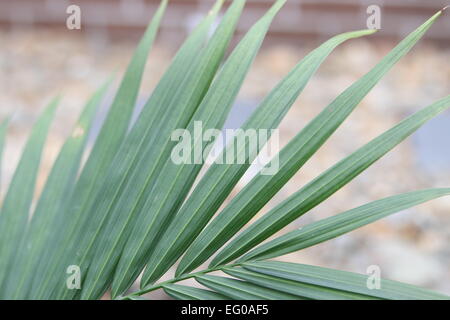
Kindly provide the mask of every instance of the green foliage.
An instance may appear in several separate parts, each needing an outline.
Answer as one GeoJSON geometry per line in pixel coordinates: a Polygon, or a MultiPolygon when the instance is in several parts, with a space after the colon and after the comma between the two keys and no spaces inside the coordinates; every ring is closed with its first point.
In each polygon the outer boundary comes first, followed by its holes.
{"type": "MultiPolygon", "coordinates": [[[[99,299],[108,289],[116,299],[138,299],[142,294],[159,289],[178,299],[449,299],[444,295],[409,285],[383,279],[379,290],[368,290],[365,275],[305,265],[268,260],[324,242],[389,215],[450,193],[448,188],[415,191],[379,200],[314,223],[261,244],[265,240],[328,198],[432,118],[450,107],[450,96],[445,97],[414,114],[362,147],[327,170],[248,227],[243,228],[260,210],[319,149],[390,69],[416,44],[442,12],[437,13],[403,40],[366,74],[344,91],[290,141],[278,154],[279,170],[273,175],[257,174],[223,209],[219,210],[262,146],[252,146],[247,139],[234,156],[245,154],[245,164],[214,164],[198,179],[202,164],[175,164],[170,156],[175,143],[169,137],[177,128],[193,130],[196,121],[202,121],[205,129],[222,127],[269,28],[272,21],[286,0],[280,0],[250,29],[226,59],[224,59],[246,0],[233,0],[212,36],[209,32],[224,2],[218,0],[209,13],[185,41],[148,100],[135,124],[130,123],[146,62],[168,2],[162,1],[130,62],[102,128],[91,150],[86,150],[87,137],[99,104],[108,85],[98,90],[87,103],[72,133],[61,149],[36,204],[32,207],[41,154],[58,100],[52,102],[36,123],[2,203],[0,214],[0,299],[99,299]],[[77,265],[81,271],[81,290],[66,287],[67,267],[77,265]],[[175,276],[164,282],[156,282],[180,259],[175,276]],[[178,284],[191,277],[209,290],[178,284]],[[128,292],[141,272],[140,291],[128,292]],[[210,266],[193,272],[213,256],[210,266]],[[83,165],[81,156],[88,152],[87,160],[83,165]],[[221,276],[208,274],[214,271],[222,272],[221,276]]],[[[326,57],[344,41],[372,34],[375,30],[361,30],[335,36],[304,57],[267,96],[241,129],[272,129],[276,128],[326,57]]],[[[0,161],[2,156],[7,120],[0,123],[0,161]]],[[[232,140],[223,152],[235,146],[232,140]]]]}

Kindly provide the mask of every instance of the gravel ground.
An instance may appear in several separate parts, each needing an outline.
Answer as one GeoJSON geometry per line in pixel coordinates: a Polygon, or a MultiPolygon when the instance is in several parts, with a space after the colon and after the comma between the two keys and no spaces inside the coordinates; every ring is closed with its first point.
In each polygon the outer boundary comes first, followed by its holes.
{"type": "MultiPolygon", "coordinates": [[[[136,44],[128,41],[108,42],[100,36],[87,38],[71,34],[41,29],[32,32],[21,30],[0,33],[0,42],[5,44],[0,51],[0,118],[13,114],[6,152],[7,157],[1,172],[3,191],[10,180],[26,137],[39,112],[54,95],[61,93],[63,100],[50,136],[38,183],[39,189],[45,181],[45,177],[61,145],[88,96],[115,71],[122,73],[136,44]]],[[[382,276],[423,286],[450,294],[450,231],[450,198],[442,198],[395,215],[319,246],[286,256],[282,260],[314,264],[363,273],[369,265],[377,265],[381,267],[382,276]]],[[[449,49],[441,49],[427,43],[421,43],[406,57],[379,83],[338,131],[264,209],[265,212],[340,159],[413,112],[448,94],[450,83],[449,49]]],[[[311,222],[386,196],[422,188],[450,185],[450,173],[447,142],[449,117],[448,112],[402,144],[333,196],[284,230],[291,230],[311,222]],[[433,159],[442,166],[437,171],[433,159]],[[437,139],[435,134],[440,134],[443,138],[437,139]],[[433,136],[426,133],[435,130],[433,136]],[[424,164],[424,158],[428,159],[428,165],[424,164]]],[[[378,43],[374,45],[366,40],[354,40],[340,47],[330,56],[310,83],[280,126],[282,146],[343,90],[366,72],[392,47],[394,43],[378,43]]],[[[276,84],[312,47],[308,44],[296,49],[287,44],[265,48],[258,57],[239,96],[238,104],[241,108],[254,107],[276,84]]],[[[146,70],[139,103],[143,103],[165,69],[173,53],[169,47],[159,43],[152,52],[146,70]]],[[[233,194],[246,182],[244,178],[233,194]]]]}

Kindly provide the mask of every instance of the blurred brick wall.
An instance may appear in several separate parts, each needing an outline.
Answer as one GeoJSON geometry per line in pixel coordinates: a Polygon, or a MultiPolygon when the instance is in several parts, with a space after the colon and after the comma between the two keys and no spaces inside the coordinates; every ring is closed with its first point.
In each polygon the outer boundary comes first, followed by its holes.
{"type": "MultiPolygon", "coordinates": [[[[303,37],[325,38],[340,32],[366,28],[366,8],[372,4],[380,5],[382,12],[382,31],[376,35],[380,38],[400,38],[416,27],[428,17],[448,4],[448,0],[334,0],[289,0],[272,25],[268,41],[297,41],[303,37]]],[[[66,8],[71,4],[79,5],[82,13],[82,32],[101,29],[109,36],[138,36],[146,25],[160,0],[0,0],[0,28],[47,26],[65,28],[66,8]]],[[[214,2],[213,0],[171,0],[162,27],[163,39],[172,43],[178,43],[214,2]]],[[[248,0],[237,32],[243,33],[275,1],[271,0],[248,0]]],[[[437,22],[427,35],[428,40],[449,44],[450,17],[437,22]]]]}

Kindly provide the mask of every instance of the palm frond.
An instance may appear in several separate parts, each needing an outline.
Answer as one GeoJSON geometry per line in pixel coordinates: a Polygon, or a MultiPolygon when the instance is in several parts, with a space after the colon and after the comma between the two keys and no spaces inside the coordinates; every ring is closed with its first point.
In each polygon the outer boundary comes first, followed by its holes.
{"type": "MultiPolygon", "coordinates": [[[[279,163],[279,169],[275,175],[265,175],[260,173],[249,183],[245,187],[209,225],[196,239],[179,264],[177,274],[191,271],[205,261],[242,228],[286,183],[315,153],[344,121],[381,78],[392,68],[399,59],[409,51],[431,25],[438,15],[435,15],[405,39],[396,47],[379,63],[370,71],[341,94],[303,129],[299,132],[279,154],[276,159],[279,163]]],[[[220,205],[231,190],[231,189],[218,201],[220,205]]],[[[216,176],[210,180],[216,181],[224,178],[216,176]]],[[[269,162],[268,166],[275,165],[269,162]]],[[[228,177],[234,177],[232,173],[228,177]]],[[[192,211],[196,208],[188,208],[192,211]]]]}
{"type": "MultiPolygon", "coordinates": [[[[171,135],[179,129],[194,131],[200,121],[204,130],[222,128],[274,18],[287,0],[278,0],[249,30],[227,58],[226,54],[246,1],[236,0],[232,2],[214,32],[210,32],[224,1],[217,0],[211,10],[187,38],[149,98],[135,123],[131,122],[147,59],[168,2],[163,0],[155,13],[128,66],[92,150],[86,150],[87,138],[99,104],[108,86],[104,85],[88,101],[72,133],[62,147],[33,210],[32,204],[42,151],[58,100],[52,101],[34,127],[2,204],[0,215],[0,299],[99,299],[109,288],[113,298],[134,300],[150,291],[162,289],[172,298],[200,300],[245,299],[446,299],[450,297],[421,288],[385,279],[380,280],[380,288],[370,289],[365,275],[300,264],[268,260],[318,244],[410,207],[450,194],[450,188],[420,190],[381,199],[313,223],[260,244],[331,196],[431,119],[450,107],[450,96],[445,97],[414,114],[360,148],[321,174],[246,228],[247,224],[305,164],[351,114],[366,95],[399,60],[411,50],[443,12],[438,12],[403,40],[366,74],[344,91],[293,138],[266,167],[279,160],[279,170],[271,176],[259,173],[222,210],[218,211],[267,141],[253,146],[247,137],[235,153],[236,135],[218,157],[232,154],[232,164],[215,163],[199,178],[205,156],[210,152],[213,141],[197,150],[197,144],[203,137],[195,137],[190,149],[194,156],[190,163],[175,163],[171,156],[176,144],[171,135]],[[79,266],[82,283],[80,290],[72,290],[66,284],[68,266],[79,266]],[[175,275],[164,282],[156,282],[180,260],[175,275]],[[207,289],[178,284],[185,279],[194,279],[207,289]],[[141,290],[126,294],[142,272],[141,290]],[[211,258],[209,267],[192,272],[211,258]],[[87,161],[82,165],[83,153],[88,153],[87,161]],[[209,275],[221,271],[222,275],[209,275]]],[[[275,129],[323,62],[337,46],[348,40],[372,34],[375,30],[360,30],[335,36],[304,57],[267,96],[240,129],[275,129]]],[[[7,125],[5,121],[0,124],[0,161],[7,125]]]]}

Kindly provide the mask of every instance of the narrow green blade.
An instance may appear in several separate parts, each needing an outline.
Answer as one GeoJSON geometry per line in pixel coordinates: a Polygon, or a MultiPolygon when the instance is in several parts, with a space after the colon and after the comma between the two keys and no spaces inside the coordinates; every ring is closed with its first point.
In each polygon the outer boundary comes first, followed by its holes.
{"type": "Polygon", "coordinates": [[[207,300],[230,300],[230,298],[222,294],[218,293],[208,290],[197,288],[182,285],[172,284],[167,285],[163,286],[164,291],[170,296],[176,299],[181,300],[202,300],[200,301],[207,300]]]}
{"type": "Polygon", "coordinates": [[[59,210],[63,204],[71,195],[73,191],[89,132],[91,127],[99,105],[110,82],[104,85],[90,98],[83,111],[71,135],[64,144],[53,166],[38,202],[30,223],[29,224],[19,250],[17,260],[14,264],[14,271],[8,275],[9,280],[8,284],[7,291],[12,299],[21,299],[26,298],[26,294],[32,280],[31,275],[37,264],[41,255],[47,249],[44,245],[49,239],[53,231],[65,228],[66,216],[64,211],[59,210]]]}
{"type": "Polygon", "coordinates": [[[263,260],[279,256],[313,246],[351,231],[380,219],[389,215],[425,202],[440,197],[450,195],[450,188],[443,188],[441,189],[431,189],[412,192],[394,196],[375,201],[328,218],[312,223],[300,229],[288,233],[256,248],[242,257],[239,261],[258,260],[263,260]]]}
{"type": "Polygon", "coordinates": [[[210,265],[214,266],[221,265],[236,258],[275,233],[329,197],[362,172],[372,164],[414,132],[430,119],[442,112],[450,106],[450,96],[447,96],[411,116],[367,144],[329,169],[274,208],[244,231],[227,245],[214,259],[210,265]]]}
{"type": "Polygon", "coordinates": [[[450,297],[439,293],[411,285],[385,279],[381,279],[379,288],[369,289],[368,282],[368,275],[354,273],[314,266],[292,263],[273,261],[260,261],[262,262],[247,263],[243,266],[249,271],[270,276],[298,282],[357,293],[381,299],[406,300],[409,299],[450,299],[450,297]]]}
{"type": "Polygon", "coordinates": [[[206,275],[202,276],[199,276],[195,278],[199,283],[213,290],[237,300],[298,300],[302,299],[301,297],[267,288],[248,282],[224,277],[206,275]]]}
{"type": "Polygon", "coordinates": [[[86,205],[101,187],[101,183],[106,175],[113,159],[126,136],[142,79],[142,77],[148,54],[152,46],[163,14],[168,1],[164,0],[156,13],[139,44],[129,64],[108,114],[87,161],[83,168],[73,194],[64,209],[70,211],[67,215],[66,227],[58,232],[46,245],[50,249],[45,252],[37,269],[32,288],[31,299],[43,299],[52,297],[52,288],[56,288],[58,283],[65,288],[66,267],[75,263],[67,264],[63,261],[71,245],[77,240],[72,237],[82,231],[81,221],[90,220],[94,214],[84,209],[86,205]]]}
{"type": "MultiPolygon", "coordinates": [[[[233,3],[200,56],[194,62],[180,86],[176,86],[171,82],[166,88],[171,94],[171,100],[169,105],[157,105],[156,108],[165,108],[165,116],[155,122],[157,133],[149,136],[148,132],[136,131],[136,138],[148,140],[136,150],[136,160],[129,162],[118,162],[118,166],[112,166],[113,174],[110,175],[105,183],[106,189],[104,193],[100,194],[93,207],[88,211],[107,213],[108,218],[103,225],[99,224],[90,224],[85,227],[92,229],[92,225],[97,229],[92,231],[94,238],[81,237],[91,242],[87,246],[88,250],[81,258],[79,263],[85,271],[90,263],[81,295],[82,300],[95,298],[110,285],[112,276],[125,242],[130,234],[132,223],[146,202],[147,196],[152,189],[154,180],[159,174],[162,167],[170,156],[173,143],[169,139],[175,129],[186,127],[207,91],[224,55],[233,34],[245,1],[241,0],[233,3]],[[118,174],[124,168],[124,175],[118,174]],[[176,93],[172,93],[175,87],[176,93]]],[[[126,152],[122,154],[128,159],[130,155],[126,152]]]]}
{"type": "Polygon", "coordinates": [[[5,299],[7,278],[10,268],[14,269],[13,262],[15,258],[17,248],[21,243],[28,220],[30,207],[34,196],[35,186],[43,149],[47,136],[59,99],[55,98],[49,105],[37,121],[32,131],[15,172],[4,200],[0,215],[0,297],[5,299]]]}
{"type": "MultiPolygon", "coordinates": [[[[271,198],[271,192],[275,192],[284,184],[283,179],[287,181],[297,168],[292,169],[292,163],[299,163],[302,159],[301,155],[289,156],[290,161],[285,161],[284,153],[281,158],[281,169],[276,175],[266,175],[260,174],[240,193],[233,199],[231,204],[212,221],[194,241],[179,264],[177,271],[177,275],[189,272],[205,261],[240,229],[246,219],[250,219],[253,214],[271,198]],[[248,210],[248,215],[244,217],[242,207],[253,205],[252,210],[248,210]],[[298,160],[293,162],[291,158],[298,160]]],[[[273,110],[264,110],[269,114],[278,114],[277,106],[282,106],[282,112],[292,104],[320,65],[336,46],[349,39],[373,33],[372,29],[342,34],[331,39],[305,57],[273,91],[271,95],[277,100],[266,103],[273,110]]],[[[226,191],[220,190],[221,194],[215,190],[223,187],[219,185],[208,186],[209,193],[206,197],[212,201],[217,200],[217,204],[221,204],[240,176],[234,173],[242,169],[231,166],[227,168],[223,167],[211,169],[224,172],[219,180],[221,184],[228,181],[232,181],[226,191]]],[[[207,221],[216,208],[208,203],[200,211],[202,218],[207,221]],[[204,215],[202,210],[208,210],[208,215],[204,215]]],[[[327,117],[332,113],[328,110],[322,114],[327,117]]],[[[202,226],[197,221],[194,226],[202,226]]],[[[276,120],[274,126],[280,121],[276,120]]],[[[344,105],[349,108],[349,103],[344,105]]],[[[195,212],[191,209],[187,212],[195,212]]],[[[302,140],[300,136],[297,140],[302,140]]]]}
{"type": "Polygon", "coordinates": [[[322,300],[368,300],[377,299],[377,298],[349,291],[340,290],[330,287],[317,285],[284,278],[280,276],[273,276],[262,273],[251,271],[241,268],[232,268],[228,269],[224,269],[224,272],[235,277],[266,288],[269,290],[278,290],[285,293],[300,296],[307,299],[322,300]]]}

